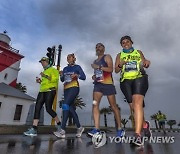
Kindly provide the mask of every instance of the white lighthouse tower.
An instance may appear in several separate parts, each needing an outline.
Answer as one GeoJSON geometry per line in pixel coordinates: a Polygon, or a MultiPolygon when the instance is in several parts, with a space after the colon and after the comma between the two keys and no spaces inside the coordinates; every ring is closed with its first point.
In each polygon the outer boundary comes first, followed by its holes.
{"type": "Polygon", "coordinates": [[[16,86],[17,76],[18,78],[18,73],[20,69],[20,62],[23,57],[24,59],[24,56],[20,54],[19,55],[19,50],[15,49],[10,46],[10,42],[11,40],[9,36],[8,36],[5,31],[4,33],[0,33],[0,83],[3,82],[7,84],[8,85],[15,87],[16,86]]]}

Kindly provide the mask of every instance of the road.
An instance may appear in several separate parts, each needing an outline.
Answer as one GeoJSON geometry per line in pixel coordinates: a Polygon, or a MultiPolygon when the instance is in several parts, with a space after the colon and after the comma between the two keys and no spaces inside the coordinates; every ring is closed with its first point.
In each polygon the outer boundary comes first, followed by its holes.
{"type": "MultiPolygon", "coordinates": [[[[39,135],[36,137],[29,137],[21,135],[0,135],[0,154],[47,154],[45,153],[54,154],[61,154],[59,153],[66,154],[117,154],[153,154],[179,154],[180,152],[180,133],[175,133],[171,132],[173,133],[169,133],[165,136],[169,137],[173,137],[175,142],[171,143],[151,143],[145,142],[144,147],[139,148],[135,147],[132,147],[130,144],[126,143],[120,143],[110,142],[110,138],[108,137],[112,137],[115,136],[115,133],[107,133],[107,143],[101,147],[97,148],[95,148],[91,141],[92,140],[85,135],[87,134],[83,134],[81,138],[75,138],[75,134],[67,134],[66,138],[64,139],[60,139],[56,138],[53,134],[45,134],[39,135]]],[[[163,137],[162,133],[157,132],[152,134],[155,137],[163,137]]],[[[132,133],[133,132],[127,132],[126,135],[131,137],[132,133]]]]}

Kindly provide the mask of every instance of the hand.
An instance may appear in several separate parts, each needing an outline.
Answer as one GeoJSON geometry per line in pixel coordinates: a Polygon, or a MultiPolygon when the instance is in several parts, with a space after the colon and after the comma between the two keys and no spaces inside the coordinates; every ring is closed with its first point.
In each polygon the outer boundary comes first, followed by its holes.
{"type": "Polygon", "coordinates": [[[101,67],[99,65],[95,64],[91,64],[91,67],[94,69],[99,69],[101,67]]]}
{"type": "Polygon", "coordinates": [[[36,81],[37,83],[41,83],[41,79],[38,77],[36,77],[36,81]]]}
{"type": "Polygon", "coordinates": [[[78,78],[78,74],[72,74],[71,77],[73,79],[77,79],[78,78]]]}
{"type": "Polygon", "coordinates": [[[92,77],[92,80],[96,81],[94,80],[96,80],[96,76],[94,74],[92,77]]]}
{"type": "Polygon", "coordinates": [[[59,71],[60,76],[64,75],[63,74],[63,71],[59,71]]]}
{"type": "Polygon", "coordinates": [[[143,63],[143,67],[148,68],[150,65],[150,61],[148,60],[144,60],[143,63]]]}

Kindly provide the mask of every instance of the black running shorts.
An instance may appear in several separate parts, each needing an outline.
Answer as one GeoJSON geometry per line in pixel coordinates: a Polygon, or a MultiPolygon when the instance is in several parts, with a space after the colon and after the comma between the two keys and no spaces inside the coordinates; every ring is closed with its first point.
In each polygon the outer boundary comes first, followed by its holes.
{"type": "Polygon", "coordinates": [[[142,77],[135,79],[131,79],[133,80],[126,79],[122,82],[120,84],[120,88],[126,99],[128,103],[132,103],[132,96],[135,94],[139,94],[145,96],[146,93],[148,89],[148,75],[143,75],[142,77]]]}

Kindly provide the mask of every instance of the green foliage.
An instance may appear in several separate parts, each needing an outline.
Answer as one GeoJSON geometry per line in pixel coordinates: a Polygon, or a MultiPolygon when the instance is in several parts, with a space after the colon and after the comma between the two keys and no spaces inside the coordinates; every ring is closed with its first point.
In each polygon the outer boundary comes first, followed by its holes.
{"type": "Polygon", "coordinates": [[[167,123],[170,127],[171,130],[172,128],[173,127],[171,126],[176,125],[176,120],[168,120],[167,123]]]}
{"type": "Polygon", "coordinates": [[[121,123],[122,123],[124,127],[125,129],[125,127],[128,122],[128,120],[126,119],[121,119],[121,123]]]}
{"type": "MultiPolygon", "coordinates": [[[[78,95],[75,100],[74,105],[76,109],[77,107],[81,109],[84,109],[82,108],[86,106],[86,103],[83,102],[82,98],[78,95]]],[[[62,106],[62,104],[64,100],[64,95],[59,102],[60,109],[62,106]]]]}
{"type": "Polygon", "coordinates": [[[100,110],[100,114],[111,114],[112,112],[112,111],[109,107],[105,107],[100,110]]]}
{"type": "Polygon", "coordinates": [[[16,87],[14,87],[22,92],[27,93],[27,89],[25,85],[24,85],[20,82],[18,83],[16,83],[16,87]]]}

